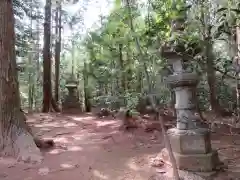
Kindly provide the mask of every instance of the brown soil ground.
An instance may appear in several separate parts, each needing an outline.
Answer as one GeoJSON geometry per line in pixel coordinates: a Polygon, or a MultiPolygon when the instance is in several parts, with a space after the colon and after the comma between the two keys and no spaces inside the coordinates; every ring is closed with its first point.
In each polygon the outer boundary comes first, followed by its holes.
{"type": "MultiPolygon", "coordinates": [[[[162,138],[161,134],[146,133],[141,129],[126,133],[118,130],[120,125],[120,120],[104,119],[98,119],[92,115],[74,115],[52,114],[34,114],[28,116],[28,122],[33,126],[35,131],[43,138],[53,138],[56,143],[56,147],[49,151],[43,152],[44,158],[43,163],[37,165],[18,163],[11,159],[0,159],[0,180],[67,180],[68,178],[72,180],[147,180],[157,172],[150,164],[150,159],[156,157],[163,147],[162,138]]],[[[221,173],[221,179],[228,180],[230,177],[240,179],[240,137],[213,135],[213,147],[218,148],[222,161],[230,166],[225,173],[221,173]]]]}

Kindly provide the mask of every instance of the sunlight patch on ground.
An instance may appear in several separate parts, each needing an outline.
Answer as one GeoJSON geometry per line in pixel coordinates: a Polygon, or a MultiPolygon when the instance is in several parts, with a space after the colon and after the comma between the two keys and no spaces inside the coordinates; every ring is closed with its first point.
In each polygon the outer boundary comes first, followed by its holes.
{"type": "Polygon", "coordinates": [[[104,180],[108,180],[110,178],[99,171],[98,170],[94,170],[93,172],[94,176],[95,176],[100,179],[104,180]]]}
{"type": "Polygon", "coordinates": [[[122,133],[118,130],[115,130],[113,131],[109,134],[113,134],[111,135],[116,134],[122,133]]]}
{"type": "Polygon", "coordinates": [[[45,168],[41,168],[38,170],[38,174],[43,176],[48,174],[50,171],[48,167],[43,167],[45,168]]]}
{"type": "Polygon", "coordinates": [[[61,166],[59,167],[66,169],[71,169],[76,167],[77,166],[69,163],[64,163],[59,165],[61,166]]]}
{"type": "Polygon", "coordinates": [[[54,118],[50,118],[52,119],[42,119],[42,121],[46,122],[50,122],[54,121],[54,118]]]}
{"type": "Polygon", "coordinates": [[[228,171],[238,173],[240,172],[240,165],[239,164],[237,165],[229,165],[228,171]]]}
{"type": "Polygon", "coordinates": [[[45,128],[41,128],[41,131],[51,131],[51,129],[49,128],[43,127],[45,128]]]}
{"type": "Polygon", "coordinates": [[[39,120],[40,119],[32,119],[28,118],[27,121],[29,123],[33,123],[39,120]]]}
{"type": "Polygon", "coordinates": [[[61,149],[54,149],[50,151],[47,153],[52,154],[59,154],[63,152],[65,152],[65,150],[61,149]]]}
{"type": "Polygon", "coordinates": [[[76,140],[84,140],[86,137],[86,135],[82,134],[84,135],[72,135],[71,137],[76,140]]]}
{"type": "Polygon", "coordinates": [[[54,142],[64,143],[68,143],[69,142],[67,138],[63,137],[58,137],[54,139],[54,142]]]}
{"type": "Polygon", "coordinates": [[[98,127],[100,127],[114,124],[117,122],[113,121],[95,121],[98,127]]]}
{"type": "Polygon", "coordinates": [[[79,126],[75,123],[67,123],[62,126],[64,127],[74,127],[79,126]]]}
{"type": "Polygon", "coordinates": [[[50,127],[48,126],[53,127],[63,127],[59,124],[61,123],[54,122],[52,123],[48,123],[36,124],[35,127],[40,127],[38,128],[46,127],[50,127]]]}
{"type": "Polygon", "coordinates": [[[84,149],[82,147],[78,146],[70,146],[72,147],[68,147],[68,151],[74,151],[72,152],[81,151],[84,149]]]}
{"type": "Polygon", "coordinates": [[[88,116],[86,117],[71,117],[73,120],[81,122],[82,121],[89,120],[93,120],[96,118],[92,116],[88,116]]]}

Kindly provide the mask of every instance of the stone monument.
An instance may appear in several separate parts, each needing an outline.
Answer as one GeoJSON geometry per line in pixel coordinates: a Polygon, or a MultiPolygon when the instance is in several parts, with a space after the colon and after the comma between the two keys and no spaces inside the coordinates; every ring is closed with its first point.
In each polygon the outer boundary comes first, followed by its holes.
{"type": "MultiPolygon", "coordinates": [[[[170,87],[174,89],[176,98],[175,106],[177,115],[177,123],[176,128],[169,129],[167,132],[173,152],[174,156],[176,160],[177,166],[180,170],[184,170],[196,172],[210,172],[214,170],[219,163],[219,159],[217,151],[212,149],[211,144],[210,132],[208,128],[204,128],[200,123],[197,116],[195,115],[196,111],[196,88],[199,81],[198,75],[196,73],[186,70],[186,57],[182,54],[187,52],[184,47],[185,46],[180,43],[174,43],[170,44],[163,47],[162,52],[162,56],[167,59],[170,64],[172,65],[174,72],[173,74],[167,77],[166,81],[170,87]]],[[[173,22],[172,31],[177,34],[179,38],[184,29],[184,19],[178,19],[173,22]]]]}
{"type": "Polygon", "coordinates": [[[173,66],[174,70],[174,74],[169,76],[167,79],[167,83],[174,89],[176,97],[176,101],[175,106],[177,114],[177,123],[176,128],[169,129],[167,133],[174,153],[178,168],[184,170],[193,171],[208,172],[213,170],[219,163],[217,151],[213,150],[211,146],[210,132],[209,129],[202,127],[198,118],[195,114],[196,110],[196,97],[195,93],[198,82],[198,77],[196,73],[190,72],[185,72],[183,68],[182,61],[181,57],[176,53],[169,51],[168,54],[165,50],[165,57],[168,57],[173,66]]]}
{"type": "Polygon", "coordinates": [[[62,104],[63,112],[82,112],[81,105],[77,91],[78,82],[77,81],[72,75],[67,81],[65,86],[68,90],[68,93],[64,99],[64,100],[62,104]]]}

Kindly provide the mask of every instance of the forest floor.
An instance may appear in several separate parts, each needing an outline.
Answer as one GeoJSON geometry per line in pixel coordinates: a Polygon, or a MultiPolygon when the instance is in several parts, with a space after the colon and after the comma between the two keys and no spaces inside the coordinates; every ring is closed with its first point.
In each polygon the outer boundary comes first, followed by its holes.
{"type": "MultiPolygon", "coordinates": [[[[24,163],[17,163],[11,159],[0,159],[0,180],[66,180],[69,178],[72,180],[148,180],[156,173],[156,169],[151,166],[150,159],[157,156],[163,147],[163,142],[161,133],[147,133],[140,129],[130,132],[119,131],[120,121],[109,119],[99,119],[90,114],[82,115],[67,115],[52,113],[54,114],[36,114],[28,115],[28,121],[34,128],[38,135],[44,138],[53,138],[56,143],[56,147],[50,151],[44,152],[44,161],[40,164],[35,165],[24,163]]],[[[240,179],[240,136],[223,136],[213,135],[213,147],[219,150],[220,157],[223,162],[229,166],[225,173],[219,173],[219,179],[226,180],[233,178],[240,179]]]]}

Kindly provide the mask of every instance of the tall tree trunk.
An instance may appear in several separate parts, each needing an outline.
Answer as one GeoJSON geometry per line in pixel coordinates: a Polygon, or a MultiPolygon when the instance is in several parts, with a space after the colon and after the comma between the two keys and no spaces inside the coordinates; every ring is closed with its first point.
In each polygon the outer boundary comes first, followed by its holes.
{"type": "Polygon", "coordinates": [[[52,110],[54,110],[58,112],[60,112],[60,110],[52,96],[52,92],[51,71],[51,28],[51,0],[46,0],[45,9],[44,31],[44,38],[43,57],[43,107],[42,112],[48,112],[52,110]]]}
{"type": "MultiPolygon", "coordinates": [[[[240,66],[240,21],[238,22],[237,20],[236,35],[236,50],[237,52],[236,51],[237,66],[240,66]]],[[[238,80],[236,80],[237,85],[236,86],[237,105],[237,107],[238,121],[240,118],[240,81],[238,80]]],[[[238,72],[236,76],[236,79],[240,77],[240,73],[238,72]]]]}
{"type": "Polygon", "coordinates": [[[34,94],[34,80],[32,79],[34,79],[33,75],[34,77],[33,72],[33,57],[32,59],[33,55],[32,52],[29,52],[28,63],[28,105],[29,111],[32,111],[33,110],[34,94]]]}
{"type": "Polygon", "coordinates": [[[126,89],[125,86],[125,79],[124,64],[123,56],[123,52],[122,48],[123,50],[123,45],[121,44],[119,44],[119,63],[121,70],[121,91],[120,91],[122,94],[123,95],[126,89]]]}
{"type": "Polygon", "coordinates": [[[212,39],[211,36],[211,29],[209,13],[206,13],[206,10],[210,12],[210,8],[206,9],[206,6],[202,1],[201,3],[201,21],[204,22],[203,26],[202,37],[205,49],[204,55],[205,55],[206,60],[206,64],[207,80],[209,87],[209,99],[211,107],[211,110],[218,114],[221,112],[220,107],[220,105],[216,95],[216,79],[214,65],[213,45],[212,39]]]}
{"type": "Polygon", "coordinates": [[[84,99],[85,111],[87,112],[91,112],[91,108],[90,95],[88,84],[88,69],[87,64],[85,59],[84,61],[84,68],[83,72],[84,88],[84,99]]]}
{"type": "Polygon", "coordinates": [[[141,70],[140,69],[142,68],[139,68],[137,72],[137,78],[136,76],[137,80],[137,84],[136,88],[137,92],[141,94],[142,93],[142,89],[143,85],[142,81],[143,77],[142,79],[143,74],[141,70]]]}
{"type": "MultiPolygon", "coordinates": [[[[28,111],[32,111],[33,109],[34,93],[34,85],[33,64],[34,64],[33,61],[33,40],[32,42],[33,38],[32,32],[33,30],[32,31],[33,24],[32,19],[31,17],[30,24],[30,50],[28,56],[28,76],[29,74],[28,79],[28,111]]],[[[30,16],[32,16],[32,9],[33,3],[31,0],[31,9],[30,16]]]]}
{"type": "Polygon", "coordinates": [[[110,81],[111,89],[111,96],[115,96],[116,94],[116,89],[118,88],[116,88],[118,80],[118,78],[115,74],[115,68],[116,69],[115,65],[116,67],[115,62],[112,58],[111,63],[111,70],[113,70],[114,70],[114,74],[113,71],[111,71],[111,83],[110,81]]]}
{"type": "Polygon", "coordinates": [[[130,90],[132,88],[133,72],[131,68],[132,61],[131,57],[132,58],[130,54],[131,50],[130,47],[130,43],[128,40],[127,47],[127,62],[128,64],[126,76],[127,76],[126,81],[127,81],[126,84],[127,82],[126,86],[127,90],[130,90]]]}
{"type": "Polygon", "coordinates": [[[43,107],[42,111],[45,112],[49,112],[51,108],[52,91],[51,78],[51,59],[50,44],[51,38],[50,40],[51,34],[51,0],[46,0],[45,9],[45,13],[44,32],[44,39],[43,58],[43,107]]]}
{"type": "Polygon", "coordinates": [[[210,25],[206,25],[205,30],[205,32],[203,36],[203,41],[205,44],[205,48],[206,66],[207,76],[207,80],[209,87],[209,99],[211,107],[211,110],[217,114],[220,114],[221,112],[221,108],[219,102],[217,98],[216,85],[216,78],[214,66],[214,62],[213,47],[213,43],[211,39],[211,30],[209,26],[210,25]]]}
{"type": "Polygon", "coordinates": [[[220,105],[218,100],[216,96],[216,79],[214,65],[214,59],[212,55],[212,43],[208,41],[210,40],[205,40],[206,44],[206,62],[207,76],[207,80],[209,87],[209,97],[211,108],[214,112],[218,114],[221,110],[220,109],[220,105]]]}
{"type": "Polygon", "coordinates": [[[60,1],[56,10],[55,20],[56,24],[55,24],[56,26],[55,33],[57,37],[56,36],[55,47],[55,100],[58,104],[59,98],[59,87],[60,65],[60,61],[61,45],[61,3],[60,1]]]}
{"type": "Polygon", "coordinates": [[[0,149],[1,155],[5,155],[17,157],[23,160],[37,161],[41,161],[40,152],[35,143],[32,135],[26,123],[24,114],[20,109],[20,97],[19,86],[17,78],[17,69],[15,51],[15,43],[14,22],[13,9],[12,5],[12,1],[6,0],[1,0],[0,3],[0,41],[1,39],[0,48],[0,109],[1,109],[0,114],[0,149]]]}
{"type": "MultiPolygon", "coordinates": [[[[37,38],[35,46],[37,52],[36,53],[36,82],[35,103],[35,108],[38,109],[39,107],[40,101],[39,103],[39,98],[41,95],[40,90],[39,90],[41,86],[42,83],[40,81],[41,74],[40,61],[39,62],[40,54],[40,22],[39,18],[38,18],[36,23],[37,23],[36,27],[37,33],[37,38]]],[[[40,14],[40,10],[38,8],[37,13],[38,17],[40,14]]]]}

